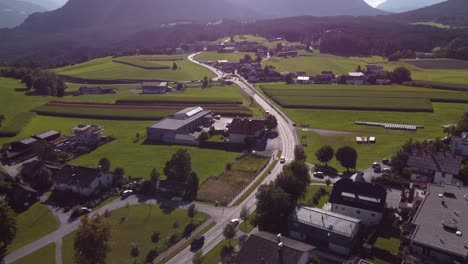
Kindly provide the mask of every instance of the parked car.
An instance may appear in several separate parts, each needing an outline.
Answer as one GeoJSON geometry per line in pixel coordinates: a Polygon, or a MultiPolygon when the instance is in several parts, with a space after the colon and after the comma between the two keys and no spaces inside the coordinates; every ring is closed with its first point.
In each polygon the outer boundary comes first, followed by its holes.
{"type": "Polygon", "coordinates": [[[286,163],[286,160],[284,156],[281,156],[280,159],[280,163],[282,164],[286,163]]]}
{"type": "Polygon", "coordinates": [[[191,245],[191,251],[195,251],[201,249],[203,247],[205,239],[203,235],[199,235],[201,236],[197,236],[192,242],[191,245]]]}
{"type": "Polygon", "coordinates": [[[124,190],[121,194],[122,197],[125,198],[131,195],[132,193],[133,195],[133,191],[131,190],[124,190]]]}
{"type": "Polygon", "coordinates": [[[375,162],[371,165],[373,166],[371,167],[375,169],[376,167],[380,167],[380,163],[379,162],[375,162]]]}
{"type": "Polygon", "coordinates": [[[236,218],[235,219],[231,219],[229,222],[229,224],[236,226],[240,223],[240,220],[236,218]]]}
{"type": "Polygon", "coordinates": [[[324,173],[319,171],[317,172],[315,172],[313,173],[314,177],[321,178],[325,177],[324,176],[324,173]]]}
{"type": "Polygon", "coordinates": [[[383,159],[382,162],[384,165],[389,165],[390,163],[390,159],[383,159]]]}
{"type": "Polygon", "coordinates": [[[220,120],[221,118],[221,116],[219,115],[217,115],[213,118],[216,120],[220,120]]]}
{"type": "Polygon", "coordinates": [[[386,174],[390,174],[391,173],[391,169],[389,168],[384,168],[383,167],[382,172],[386,174]]]}
{"type": "Polygon", "coordinates": [[[382,171],[381,167],[379,166],[374,168],[374,173],[381,173],[382,171]]]}
{"type": "Polygon", "coordinates": [[[89,208],[85,207],[81,207],[80,210],[82,215],[91,213],[93,211],[89,208]]]}

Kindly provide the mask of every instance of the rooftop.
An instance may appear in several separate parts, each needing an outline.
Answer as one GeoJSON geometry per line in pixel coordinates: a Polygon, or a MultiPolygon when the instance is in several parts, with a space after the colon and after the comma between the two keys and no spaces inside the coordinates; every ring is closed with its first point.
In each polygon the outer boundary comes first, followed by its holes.
{"type": "Polygon", "coordinates": [[[349,76],[354,77],[363,77],[364,75],[364,73],[360,72],[351,72],[350,71],[349,76]]]}
{"type": "Polygon", "coordinates": [[[176,130],[181,128],[197,119],[205,116],[210,114],[212,112],[199,107],[194,107],[190,108],[187,108],[176,113],[172,116],[166,118],[149,126],[149,128],[161,129],[172,130],[176,130]]]}
{"type": "Polygon", "coordinates": [[[49,138],[47,137],[53,136],[60,135],[60,132],[54,130],[50,130],[45,132],[44,132],[34,136],[35,138],[44,139],[49,138]]]}
{"type": "Polygon", "coordinates": [[[265,128],[265,120],[256,119],[244,118],[234,118],[229,128],[229,133],[234,134],[239,134],[251,136],[255,135],[259,132],[264,130],[265,128]]]}
{"type": "Polygon", "coordinates": [[[466,220],[468,217],[468,187],[452,185],[439,185],[429,184],[427,195],[413,219],[412,223],[417,226],[412,236],[413,241],[421,244],[460,256],[466,259],[468,255],[468,247],[466,247],[468,231],[468,227],[466,220]],[[461,234],[457,235],[458,230],[461,234]]]}
{"type": "Polygon", "coordinates": [[[335,183],[332,192],[330,196],[329,202],[333,204],[339,204],[362,209],[381,213],[385,210],[386,200],[387,193],[385,188],[381,185],[377,184],[358,181],[354,181],[350,179],[341,179],[335,183]]]}
{"type": "Polygon", "coordinates": [[[100,173],[98,169],[78,166],[65,165],[61,170],[57,172],[56,176],[56,180],[55,180],[57,184],[64,184],[77,186],[84,187],[88,187],[92,182],[96,178],[100,176],[100,173]]]}
{"type": "Polygon", "coordinates": [[[447,173],[454,175],[458,175],[461,165],[462,157],[454,155],[449,152],[438,152],[434,153],[430,152],[427,152],[423,150],[415,149],[412,154],[409,158],[407,164],[408,166],[416,168],[427,169],[433,171],[437,171],[447,173]]]}
{"type": "Polygon", "coordinates": [[[314,247],[295,240],[283,237],[278,242],[278,236],[270,233],[262,232],[251,234],[240,251],[235,262],[239,264],[254,264],[263,263],[267,264],[286,263],[298,263],[304,253],[312,251],[314,247]],[[279,244],[281,241],[281,247],[279,244]]]}
{"type": "Polygon", "coordinates": [[[165,87],[169,84],[166,82],[142,82],[142,87],[165,87]]]}
{"type": "Polygon", "coordinates": [[[331,212],[322,209],[310,207],[298,206],[293,213],[296,220],[304,224],[309,225],[323,229],[333,233],[336,233],[350,237],[354,237],[359,228],[360,221],[362,220],[354,218],[331,212]]]}
{"type": "Polygon", "coordinates": [[[18,141],[21,143],[27,145],[31,144],[37,141],[37,140],[31,137],[30,138],[26,138],[18,141]]]}

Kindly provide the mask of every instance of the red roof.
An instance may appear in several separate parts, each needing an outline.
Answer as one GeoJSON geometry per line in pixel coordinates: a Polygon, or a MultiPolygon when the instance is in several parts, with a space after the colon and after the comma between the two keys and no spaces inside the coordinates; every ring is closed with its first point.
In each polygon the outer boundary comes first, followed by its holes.
{"type": "Polygon", "coordinates": [[[89,168],[80,166],[74,167],[76,166],[65,165],[61,170],[57,172],[56,177],[56,184],[65,184],[69,185],[78,186],[84,188],[88,187],[92,183],[94,179],[100,176],[99,169],[89,168]]]}
{"type": "Polygon", "coordinates": [[[250,136],[256,136],[265,129],[265,120],[255,120],[246,118],[242,119],[236,118],[238,119],[234,119],[229,128],[229,132],[233,134],[240,134],[250,136]]]}

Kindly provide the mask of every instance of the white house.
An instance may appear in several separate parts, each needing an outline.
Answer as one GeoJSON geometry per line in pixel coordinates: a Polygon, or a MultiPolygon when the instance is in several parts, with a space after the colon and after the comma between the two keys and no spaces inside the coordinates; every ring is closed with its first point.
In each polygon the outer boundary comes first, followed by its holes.
{"type": "Polygon", "coordinates": [[[364,85],[364,81],[365,77],[364,73],[360,72],[350,72],[347,77],[346,79],[346,83],[348,84],[355,85],[364,85]]]}
{"type": "Polygon", "coordinates": [[[418,149],[414,149],[412,154],[409,158],[407,164],[412,170],[411,177],[411,181],[418,182],[425,182],[437,184],[451,184],[456,183],[456,179],[453,177],[457,176],[461,167],[462,157],[453,154],[449,152],[430,152],[418,149]]]}
{"type": "Polygon", "coordinates": [[[230,143],[237,144],[245,144],[247,138],[258,138],[265,130],[265,120],[254,119],[246,118],[234,118],[229,128],[229,137],[230,143]]]}
{"type": "Polygon", "coordinates": [[[382,185],[358,181],[354,181],[350,179],[341,179],[335,183],[330,197],[329,202],[331,205],[331,212],[344,215],[354,218],[360,219],[364,225],[373,226],[379,224],[383,217],[386,204],[386,198],[387,194],[386,190],[382,185]]]}
{"type": "Polygon", "coordinates": [[[98,143],[103,134],[104,128],[103,126],[95,125],[79,125],[73,129],[74,137],[74,139],[78,141],[79,144],[86,145],[93,145],[98,143]]]}
{"type": "Polygon", "coordinates": [[[108,172],[103,172],[98,169],[90,168],[80,166],[74,167],[76,166],[65,165],[56,175],[55,186],[57,190],[72,192],[80,194],[82,196],[88,197],[92,195],[101,189],[105,189],[111,187],[113,183],[113,174],[108,172]]]}

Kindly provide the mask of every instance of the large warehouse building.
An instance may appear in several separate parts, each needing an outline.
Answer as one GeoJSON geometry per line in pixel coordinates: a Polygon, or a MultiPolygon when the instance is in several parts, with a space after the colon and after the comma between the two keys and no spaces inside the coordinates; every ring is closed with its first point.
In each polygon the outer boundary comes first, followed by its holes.
{"type": "Polygon", "coordinates": [[[212,112],[204,109],[201,107],[191,107],[180,111],[171,116],[168,117],[147,127],[147,140],[156,141],[172,144],[198,145],[199,143],[191,133],[195,132],[200,126],[210,126],[212,119],[212,112]]]}

